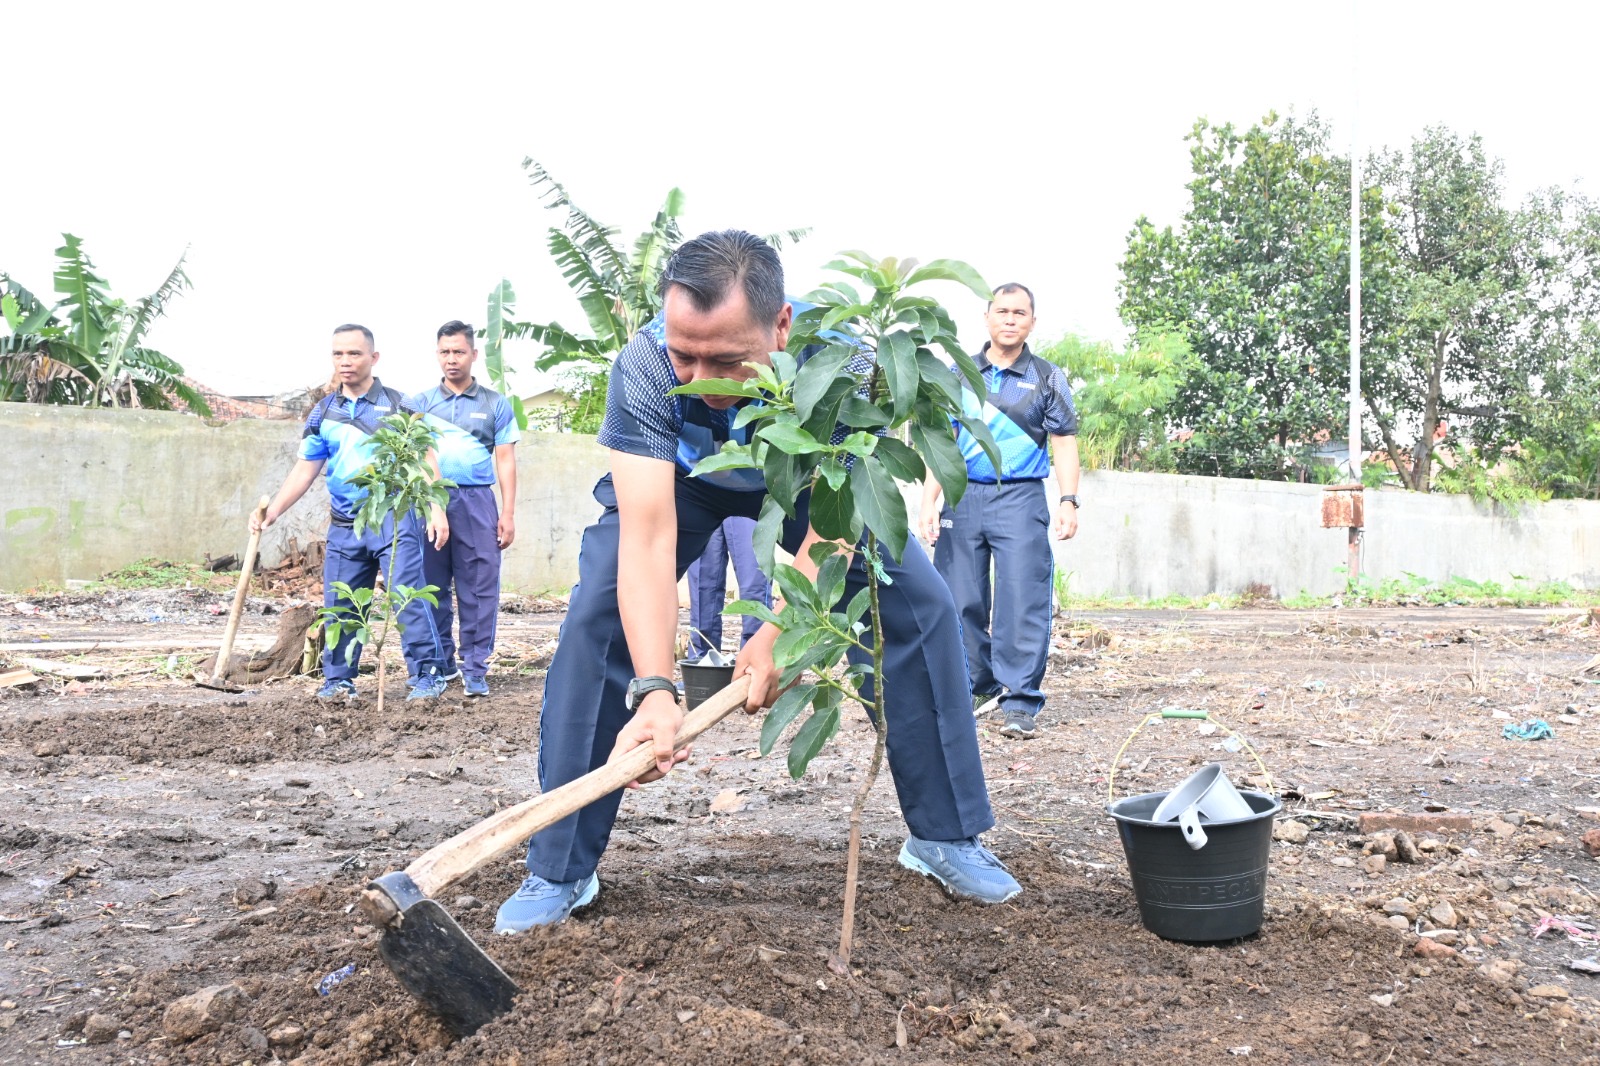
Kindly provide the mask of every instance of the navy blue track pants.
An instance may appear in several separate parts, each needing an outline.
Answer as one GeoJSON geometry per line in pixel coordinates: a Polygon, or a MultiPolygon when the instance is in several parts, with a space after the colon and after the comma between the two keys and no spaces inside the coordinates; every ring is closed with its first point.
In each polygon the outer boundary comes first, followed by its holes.
{"type": "Polygon", "coordinates": [[[1031,480],[996,484],[970,483],[957,507],[944,509],[934,555],[935,565],[948,584],[958,609],[973,694],[993,695],[1004,687],[1003,708],[1037,715],[1046,701],[1040,688],[1047,663],[1052,616],[1053,562],[1049,539],[1049,513],[1043,481],[1031,480]]]}
{"type": "MultiPolygon", "coordinates": [[[[353,589],[373,587],[380,568],[391,586],[421,587],[427,583],[423,576],[422,551],[426,535],[422,522],[413,514],[403,519],[391,570],[390,561],[391,548],[395,545],[393,515],[386,519],[381,527],[368,527],[359,538],[350,526],[330,523],[323,573],[325,606],[336,606],[339,600],[333,583],[344,582],[353,589]]],[[[414,600],[400,613],[401,642],[410,677],[440,672],[443,651],[431,609],[425,601],[414,600]]],[[[336,645],[325,646],[322,662],[325,679],[355,679],[362,648],[358,644],[348,663],[345,655],[354,638],[347,632],[336,645]]]]}
{"type": "Polygon", "coordinates": [[[459,667],[467,676],[484,677],[495,640],[500,595],[501,551],[498,545],[498,507],[492,486],[459,486],[450,490],[446,514],[451,534],[442,550],[426,543],[422,562],[427,583],[438,587],[438,606],[432,610],[443,651],[443,674],[455,673],[459,646],[459,667]],[[459,612],[459,637],[455,623],[459,612]]]}
{"type": "MultiPolygon", "coordinates": [[[[731,555],[740,598],[771,606],[770,583],[760,569],[753,546],[755,520],[735,516],[726,520],[712,535],[703,554],[689,565],[687,579],[691,601],[690,614],[690,658],[704,657],[710,647],[720,648],[723,630],[723,611],[726,601],[727,566],[731,555]]],[[[763,623],[755,616],[743,616],[740,647],[754,635],[763,623]]]]}
{"type": "MultiPolygon", "coordinates": [[[[994,824],[983,775],[954,608],[945,584],[918,546],[909,543],[902,563],[884,560],[894,584],[879,587],[888,640],[885,661],[889,726],[887,755],[904,819],[915,837],[950,841],[978,835],[994,824]]],[[[541,788],[547,792],[605,763],[619,732],[631,716],[623,704],[625,687],[634,674],[617,605],[617,568],[620,525],[610,475],[597,484],[594,495],[606,510],[583,536],[579,576],[547,678],[541,719],[539,765],[541,788]]],[[[593,873],[607,844],[623,791],[619,790],[533,836],[528,846],[527,869],[553,882],[571,882],[593,873]]],[[[763,494],[726,491],[680,475],[675,496],[679,528],[676,569],[680,577],[728,516],[757,517],[763,494]]],[[[804,498],[795,519],[786,523],[782,540],[787,550],[797,549],[808,528],[804,498]]],[[[849,574],[844,602],[866,585],[858,557],[849,574]]]]}

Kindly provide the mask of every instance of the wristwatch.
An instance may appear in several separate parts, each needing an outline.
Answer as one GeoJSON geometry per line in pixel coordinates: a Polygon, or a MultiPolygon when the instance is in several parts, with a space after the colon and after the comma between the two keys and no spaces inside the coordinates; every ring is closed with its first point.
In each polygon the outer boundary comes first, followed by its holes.
{"type": "Polygon", "coordinates": [[[1080,508],[1078,497],[1074,494],[1069,494],[1060,496],[1060,503],[1071,503],[1076,510],[1080,508]]]}
{"type": "Polygon", "coordinates": [[[625,708],[631,712],[637,709],[645,696],[654,691],[665,691],[672,694],[676,702],[679,698],[678,688],[672,679],[661,676],[647,676],[630,679],[625,696],[625,708]]]}

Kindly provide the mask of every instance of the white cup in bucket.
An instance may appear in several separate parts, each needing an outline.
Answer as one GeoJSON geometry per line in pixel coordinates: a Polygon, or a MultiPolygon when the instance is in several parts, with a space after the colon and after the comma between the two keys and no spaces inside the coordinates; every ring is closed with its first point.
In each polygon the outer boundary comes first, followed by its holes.
{"type": "Polygon", "coordinates": [[[1208,838],[1200,823],[1201,816],[1211,821],[1222,821],[1253,817],[1255,813],[1230,781],[1219,763],[1211,763],[1195,773],[1166,795],[1151,817],[1156,822],[1178,820],[1188,846],[1196,850],[1204,847],[1208,838]]]}
{"type": "Polygon", "coordinates": [[[734,663],[730,661],[717,650],[712,648],[704,657],[697,660],[679,660],[678,665],[683,679],[686,710],[692,710],[733,681],[734,663]]]}

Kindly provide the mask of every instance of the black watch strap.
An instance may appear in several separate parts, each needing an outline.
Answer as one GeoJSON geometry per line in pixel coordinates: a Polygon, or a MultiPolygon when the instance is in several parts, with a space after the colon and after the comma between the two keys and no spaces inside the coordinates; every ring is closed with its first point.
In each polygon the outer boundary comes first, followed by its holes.
{"type": "Polygon", "coordinates": [[[671,692],[676,702],[678,695],[677,685],[671,678],[655,675],[654,676],[636,677],[629,682],[625,697],[625,706],[630,712],[636,709],[649,693],[657,691],[671,692]]]}
{"type": "Polygon", "coordinates": [[[1073,494],[1060,496],[1060,503],[1071,503],[1075,508],[1075,509],[1080,507],[1077,495],[1073,494]]]}

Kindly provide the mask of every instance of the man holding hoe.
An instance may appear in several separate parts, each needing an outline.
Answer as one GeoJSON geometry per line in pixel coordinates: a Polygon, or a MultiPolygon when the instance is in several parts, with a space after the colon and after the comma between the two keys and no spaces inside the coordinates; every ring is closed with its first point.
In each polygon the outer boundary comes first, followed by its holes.
{"type": "MultiPolygon", "coordinates": [[[[372,437],[381,419],[399,412],[417,413],[399,392],[383,385],[373,373],[379,358],[370,329],[348,323],[334,330],[332,357],[334,379],[339,388],[314,406],[304,428],[298,459],[259,523],[260,529],[271,525],[303,496],[326,466],[331,515],[323,571],[325,606],[337,606],[336,582],[345,582],[352,588],[372,588],[381,568],[394,585],[423,587],[424,529],[414,513],[403,516],[391,570],[389,557],[394,540],[394,515],[356,537],[352,523],[367,494],[348,480],[370,462],[372,437]]],[[[410,677],[408,700],[433,700],[444,692],[445,682],[441,674],[444,652],[428,603],[413,599],[401,613],[402,646],[410,677]]],[[[346,632],[322,653],[324,681],[316,696],[325,700],[349,699],[356,694],[360,646],[347,662],[346,653],[354,634],[346,632]]],[[[426,540],[438,549],[450,539],[446,512],[435,508],[426,525],[426,540]]],[[[252,532],[259,526],[256,517],[251,517],[252,532]]]]}
{"type": "MultiPolygon", "coordinates": [[[[747,379],[787,343],[795,311],[784,295],[782,267],[772,246],[748,232],[722,231],[702,235],[681,245],[662,274],[663,313],[637,334],[614,362],[600,443],[610,450],[611,472],[596,485],[595,496],[606,510],[583,536],[579,576],[547,680],[541,717],[540,778],[546,793],[644,742],[654,746],[656,766],[637,783],[659,779],[689,755],[672,745],[684,715],[672,677],[677,620],[676,582],[726,517],[757,517],[766,489],[759,470],[729,470],[691,478],[687,471],[728,440],[747,440],[748,427],[733,427],[737,397],[668,395],[676,385],[711,378],[747,379]]],[[[1013,898],[1021,887],[976,838],[994,824],[983,777],[955,613],[948,590],[923,553],[910,550],[901,564],[883,559],[893,583],[880,586],[888,646],[881,690],[890,725],[888,759],[910,835],[899,856],[902,865],[935,879],[952,895],[988,904],[1013,898]]],[[[496,931],[511,934],[557,921],[597,898],[597,869],[619,807],[621,790],[536,834],[529,843],[527,880],[498,910],[496,931]]],[[[772,648],[780,631],[768,623],[745,645],[736,659],[735,676],[750,675],[749,713],[770,705],[778,694],[772,648]]],[[[807,500],[800,500],[797,519],[784,524],[782,543],[809,577],[816,574],[807,548],[819,539],[806,520],[807,500]]],[[[866,584],[857,559],[844,594],[847,599],[866,584]]]]}

